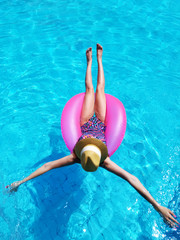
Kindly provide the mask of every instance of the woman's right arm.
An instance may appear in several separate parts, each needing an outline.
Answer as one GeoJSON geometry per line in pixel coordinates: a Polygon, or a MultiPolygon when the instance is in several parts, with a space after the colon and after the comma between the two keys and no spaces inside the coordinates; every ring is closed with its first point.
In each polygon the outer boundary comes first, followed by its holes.
{"type": "Polygon", "coordinates": [[[78,160],[74,153],[72,153],[72,154],[57,160],[46,163],[31,174],[27,177],[20,181],[17,181],[5,187],[10,189],[10,191],[17,191],[17,189],[21,184],[26,182],[41,175],[50,170],[55,168],[59,168],[65,166],[71,165],[78,162],[78,160]]]}

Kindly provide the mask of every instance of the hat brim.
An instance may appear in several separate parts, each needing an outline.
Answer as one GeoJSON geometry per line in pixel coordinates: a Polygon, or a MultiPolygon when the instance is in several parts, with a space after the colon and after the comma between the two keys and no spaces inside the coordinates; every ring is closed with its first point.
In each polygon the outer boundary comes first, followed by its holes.
{"type": "Polygon", "coordinates": [[[80,160],[81,156],[80,155],[82,150],[86,145],[91,144],[95,145],[96,146],[100,149],[101,153],[101,161],[99,162],[103,162],[106,159],[108,155],[108,151],[107,147],[101,140],[94,138],[85,138],[87,139],[83,139],[76,143],[75,147],[74,149],[75,153],[80,160]]]}

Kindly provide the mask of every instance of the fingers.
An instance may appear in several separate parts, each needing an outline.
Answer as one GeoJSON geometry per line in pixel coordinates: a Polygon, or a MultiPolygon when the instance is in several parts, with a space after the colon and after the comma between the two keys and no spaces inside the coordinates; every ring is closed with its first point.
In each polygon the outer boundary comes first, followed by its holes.
{"type": "Polygon", "coordinates": [[[12,188],[13,187],[13,183],[11,184],[6,186],[5,188],[12,188]]]}
{"type": "Polygon", "coordinates": [[[160,213],[163,218],[165,223],[169,225],[171,227],[178,227],[177,225],[180,223],[173,217],[177,217],[176,216],[170,209],[163,207],[161,207],[161,209],[160,213]]]}
{"type": "Polygon", "coordinates": [[[173,219],[173,215],[175,218],[176,216],[170,209],[169,212],[169,218],[175,222],[175,223],[180,224],[174,217],[173,219]]]}
{"type": "Polygon", "coordinates": [[[6,186],[6,188],[7,188],[9,192],[14,192],[12,191],[16,192],[17,191],[20,184],[20,181],[16,181],[18,182],[15,182],[11,184],[6,186]]]}
{"type": "Polygon", "coordinates": [[[169,225],[171,227],[179,227],[175,224],[179,224],[178,221],[171,216],[168,218],[164,219],[165,223],[169,225]]]}
{"type": "Polygon", "coordinates": [[[164,219],[164,221],[168,226],[172,228],[176,227],[176,225],[172,220],[168,219],[164,219]]]}
{"type": "Polygon", "coordinates": [[[177,216],[170,210],[169,211],[171,214],[172,215],[175,217],[177,216]]]}
{"type": "Polygon", "coordinates": [[[174,221],[175,223],[179,224],[179,222],[170,215],[170,219],[174,221]]]}
{"type": "Polygon", "coordinates": [[[175,223],[169,219],[168,222],[168,223],[170,226],[171,227],[175,227],[175,223]]]}

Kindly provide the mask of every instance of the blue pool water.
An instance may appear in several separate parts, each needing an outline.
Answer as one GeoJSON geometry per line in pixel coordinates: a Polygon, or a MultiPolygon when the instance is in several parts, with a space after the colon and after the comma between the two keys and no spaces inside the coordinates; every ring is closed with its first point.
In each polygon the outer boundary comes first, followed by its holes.
{"type": "Polygon", "coordinates": [[[126,108],[127,118],[127,129],[123,142],[111,159],[123,168],[139,178],[144,185],[158,202],[174,211],[180,221],[180,190],[179,177],[180,127],[179,123],[180,115],[180,53],[180,4],[179,0],[146,0],[107,1],[103,3],[99,0],[94,1],[50,0],[41,1],[37,0],[19,1],[0,0],[0,153],[0,240],[8,240],[66,240],[70,239],[101,240],[117,240],[180,239],[180,230],[170,229],[151,205],[142,198],[128,183],[114,175],[101,169],[94,173],[85,173],[79,165],[53,170],[21,186],[15,194],[6,194],[5,185],[20,180],[45,163],[69,154],[61,135],[60,118],[63,108],[68,99],[80,92],[84,91],[84,80],[86,65],[85,51],[88,47],[93,46],[93,83],[96,84],[97,70],[95,47],[97,42],[104,46],[103,60],[106,82],[106,92],[111,94],[120,99],[126,108]]]}

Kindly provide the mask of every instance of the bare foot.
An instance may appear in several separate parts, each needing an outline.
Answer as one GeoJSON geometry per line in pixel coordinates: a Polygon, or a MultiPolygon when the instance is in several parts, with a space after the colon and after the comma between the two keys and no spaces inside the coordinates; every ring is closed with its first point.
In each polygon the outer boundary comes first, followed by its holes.
{"type": "Polygon", "coordinates": [[[101,60],[102,58],[103,49],[101,45],[99,44],[97,44],[97,60],[101,60]]]}
{"type": "Polygon", "coordinates": [[[86,51],[87,63],[90,62],[92,62],[92,47],[88,48],[86,51]]]}

